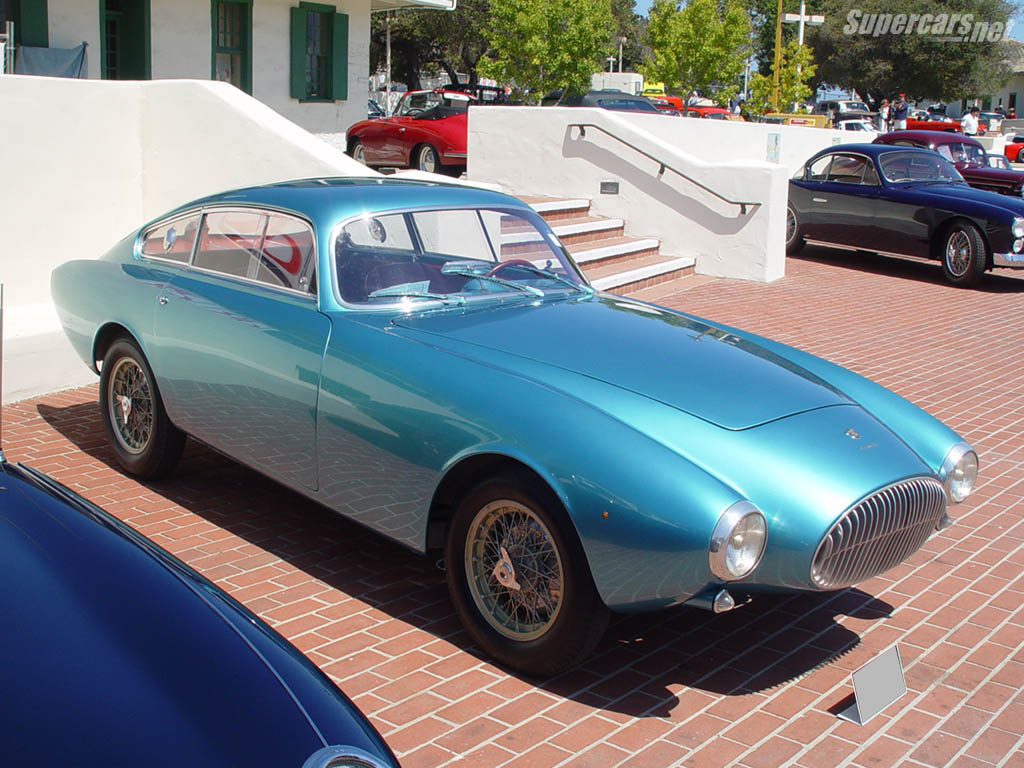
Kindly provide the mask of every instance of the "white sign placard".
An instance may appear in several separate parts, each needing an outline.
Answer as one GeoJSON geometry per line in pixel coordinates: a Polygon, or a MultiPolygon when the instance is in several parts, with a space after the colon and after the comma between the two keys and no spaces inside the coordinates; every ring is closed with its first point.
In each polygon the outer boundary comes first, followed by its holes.
{"type": "Polygon", "coordinates": [[[851,673],[854,690],[854,703],[837,716],[862,726],[905,694],[907,690],[901,660],[897,646],[893,645],[851,673]]]}

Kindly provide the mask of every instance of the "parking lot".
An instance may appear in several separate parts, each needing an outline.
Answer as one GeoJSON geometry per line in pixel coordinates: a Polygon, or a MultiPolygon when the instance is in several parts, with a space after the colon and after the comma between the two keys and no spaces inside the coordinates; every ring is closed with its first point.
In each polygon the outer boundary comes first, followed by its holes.
{"type": "Polygon", "coordinates": [[[214,581],[275,627],[335,679],[377,726],[405,766],[750,766],[1024,766],[1024,275],[1002,270],[989,274],[975,290],[947,286],[937,265],[810,248],[787,262],[787,277],[771,284],[693,278],[679,283],[659,303],[771,337],[830,359],[887,386],[945,421],[977,449],[981,458],[980,487],[966,504],[951,509],[957,525],[933,537],[915,556],[892,572],[838,593],[767,597],[720,616],[685,607],[648,615],[619,617],[590,661],[551,680],[526,680],[509,674],[480,657],[454,615],[441,566],[378,537],[193,442],[171,480],[144,485],[119,473],[102,432],[94,385],[4,407],[3,442],[8,458],[33,464],[107,509],[214,581]],[[849,703],[851,671],[897,642],[905,669],[908,694],[864,727],[841,721],[834,715],[849,703]]]}

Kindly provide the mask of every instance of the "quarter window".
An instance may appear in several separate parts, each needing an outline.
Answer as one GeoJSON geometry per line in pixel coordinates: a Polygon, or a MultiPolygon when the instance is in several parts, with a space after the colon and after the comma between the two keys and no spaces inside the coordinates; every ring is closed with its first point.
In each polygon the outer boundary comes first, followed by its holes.
{"type": "Polygon", "coordinates": [[[143,235],[142,254],[146,256],[170,260],[187,264],[191,255],[199,225],[200,215],[196,214],[167,223],[160,224],[150,229],[143,235]]]}
{"type": "Polygon", "coordinates": [[[838,154],[833,156],[833,161],[828,173],[827,181],[854,184],[862,183],[866,166],[869,164],[867,158],[856,156],[838,154]]]}
{"type": "Polygon", "coordinates": [[[825,181],[827,178],[828,170],[832,160],[833,155],[824,155],[811,163],[808,169],[808,180],[817,181],[825,181]]]}
{"type": "Polygon", "coordinates": [[[290,97],[303,101],[328,101],[343,100],[347,98],[348,71],[348,15],[336,12],[336,6],[304,2],[290,9],[290,97]]]}
{"type": "Polygon", "coordinates": [[[315,289],[314,241],[312,230],[306,222],[284,214],[247,211],[209,212],[204,218],[193,263],[197,267],[223,274],[292,290],[307,291],[315,289]]]}

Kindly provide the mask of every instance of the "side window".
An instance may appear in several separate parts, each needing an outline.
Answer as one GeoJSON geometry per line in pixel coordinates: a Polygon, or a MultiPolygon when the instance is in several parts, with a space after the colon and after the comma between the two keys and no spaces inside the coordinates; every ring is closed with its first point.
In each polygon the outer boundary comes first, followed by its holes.
{"type": "Polygon", "coordinates": [[[258,262],[255,279],[260,282],[299,291],[315,291],[314,239],[312,230],[306,222],[286,214],[269,213],[265,233],[258,255],[258,262]]]}
{"type": "Polygon", "coordinates": [[[350,303],[364,302],[375,293],[394,285],[412,283],[419,285],[423,282],[412,234],[409,230],[406,216],[401,213],[382,216],[362,218],[348,223],[338,235],[335,246],[336,273],[339,291],[343,301],[350,303]]]}
{"type": "Polygon", "coordinates": [[[142,254],[146,256],[171,260],[183,263],[187,263],[191,255],[193,246],[199,226],[200,215],[196,214],[170,222],[158,225],[145,232],[143,236],[142,254]]]}
{"type": "Polygon", "coordinates": [[[828,181],[841,183],[858,184],[862,183],[865,169],[867,162],[867,158],[848,155],[835,155],[831,166],[828,172],[828,181]]]}
{"type": "Polygon", "coordinates": [[[866,165],[863,178],[863,183],[866,185],[880,186],[880,179],[873,163],[869,161],[866,165]]]}
{"type": "Polygon", "coordinates": [[[810,164],[808,171],[808,180],[815,181],[825,181],[827,178],[828,170],[832,160],[833,155],[824,155],[810,164]]]}
{"type": "Polygon", "coordinates": [[[226,211],[208,213],[204,217],[193,265],[197,267],[236,277],[255,278],[259,264],[258,255],[267,221],[266,214],[254,212],[226,211]]]}

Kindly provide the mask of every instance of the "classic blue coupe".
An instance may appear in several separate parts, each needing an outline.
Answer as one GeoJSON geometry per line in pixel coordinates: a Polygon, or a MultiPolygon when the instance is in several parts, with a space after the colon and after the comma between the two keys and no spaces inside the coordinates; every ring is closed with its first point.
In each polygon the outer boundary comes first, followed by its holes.
{"type": "Polygon", "coordinates": [[[592,289],[553,232],[529,206],[507,195],[460,186],[386,179],[313,179],[233,191],[185,205],[132,233],[99,260],[66,262],[53,273],[51,290],[67,335],[84,360],[101,375],[99,403],[110,443],[126,471],[152,479],[173,470],[186,434],[416,551],[444,553],[452,601],[475,640],[496,659],[529,675],[555,674],[587,655],[604,632],[609,609],[635,612],[684,602],[722,612],[763,590],[836,590],[882,573],[915,552],[936,529],[948,524],[947,504],[965,500],[976,480],[978,457],[956,434],[908,402],[849,371],[789,347],[699,318],[592,289]]]}
{"type": "Polygon", "coordinates": [[[4,713],[0,721],[3,765],[23,767],[51,765],[170,768],[221,768],[225,766],[293,766],[297,768],[397,768],[398,762],[371,724],[313,664],[269,627],[204,578],[112,516],[31,467],[6,462],[0,454],[0,600],[4,628],[0,635],[0,682],[4,713]]]}
{"type": "Polygon", "coordinates": [[[929,149],[883,144],[835,145],[814,155],[789,183],[786,235],[787,254],[796,254],[807,242],[853,250],[939,260],[946,279],[955,285],[971,286],[993,267],[1024,268],[1024,199],[970,187],[951,162],[929,149]]]}

